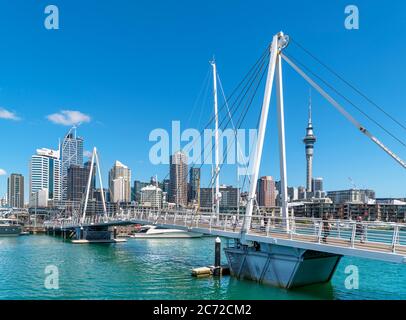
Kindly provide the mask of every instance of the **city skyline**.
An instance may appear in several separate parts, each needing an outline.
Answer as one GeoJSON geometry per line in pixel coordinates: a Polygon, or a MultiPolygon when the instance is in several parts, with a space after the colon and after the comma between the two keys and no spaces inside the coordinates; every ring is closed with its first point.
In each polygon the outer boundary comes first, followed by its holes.
{"type": "MultiPolygon", "coordinates": [[[[396,4],[389,9],[360,2],[363,18],[360,30],[351,33],[342,26],[343,10],[342,5],[322,3],[309,9],[305,4],[295,4],[301,14],[292,18],[287,15],[292,2],[281,4],[281,17],[274,21],[269,21],[266,14],[262,14],[249,24],[240,19],[228,21],[229,25],[220,32],[207,32],[210,36],[200,33],[207,14],[218,20],[226,5],[215,5],[220,13],[212,12],[215,3],[200,4],[196,13],[188,5],[158,8],[158,13],[165,9],[173,19],[162,21],[153,28],[147,18],[131,19],[131,12],[146,11],[147,4],[133,4],[129,12],[101,7],[90,10],[90,3],[80,8],[71,4],[60,5],[61,14],[66,16],[60,30],[53,34],[34,24],[34,16],[18,21],[16,8],[5,10],[0,14],[3,22],[16,30],[12,38],[5,30],[1,31],[5,58],[0,64],[2,71],[0,99],[0,123],[4,136],[14,137],[12,142],[0,161],[0,168],[8,173],[0,177],[0,196],[6,193],[8,176],[12,173],[24,174],[27,191],[29,157],[39,148],[52,148],[70,125],[80,123],[81,136],[86,137],[85,151],[97,146],[102,157],[103,177],[106,182],[108,168],[119,158],[133,170],[133,179],[145,181],[156,173],[161,180],[167,175],[168,166],[153,166],[148,159],[149,147],[148,135],[155,127],[169,128],[172,120],[180,120],[183,128],[190,128],[192,123],[205,123],[198,110],[190,112],[208,68],[210,58],[215,54],[226,93],[230,93],[269,42],[273,34],[281,29],[315,53],[382,104],[390,114],[401,114],[402,102],[405,98],[402,90],[405,48],[397,41],[397,32],[386,34],[374,22],[377,14],[383,20],[390,16],[393,22],[400,26],[405,24],[399,12],[405,11],[405,4],[396,4]],[[386,60],[385,68],[378,65],[372,53],[376,46],[376,37],[385,37],[393,47],[391,58],[386,60]],[[87,37],[96,36],[105,21],[109,22],[105,44],[85,43],[87,37]],[[76,17],[90,18],[91,25],[74,24],[68,16],[77,9],[76,17]],[[175,19],[183,16],[183,23],[190,24],[190,31],[175,19]],[[319,18],[304,27],[301,22],[315,17],[319,18]],[[148,39],[140,32],[147,27],[151,28],[148,39]],[[115,37],[123,28],[128,30],[119,40],[115,37]],[[8,58],[16,55],[19,59],[7,64],[8,58]],[[335,32],[335,38],[324,37],[328,32],[335,32]],[[52,81],[40,74],[54,75],[52,81]],[[106,60],[110,61],[105,68],[100,68],[106,60]],[[35,62],[31,59],[32,54],[39,57],[35,62]],[[158,40],[151,45],[149,37],[158,40]],[[389,79],[392,81],[377,81],[371,79],[389,79]],[[83,54],[81,48],[84,44],[87,53],[83,54]],[[329,21],[341,21],[333,26],[329,21]],[[121,50],[109,50],[109,45],[121,50]],[[323,31],[316,27],[323,23],[323,31]],[[18,43],[14,42],[15,37],[22,40],[18,43]],[[365,70],[374,75],[367,76],[365,70]]],[[[326,190],[351,189],[350,176],[358,188],[373,188],[380,197],[405,197],[403,184],[404,170],[350,126],[317,95],[313,95],[313,124],[317,131],[317,143],[313,166],[314,175],[323,177],[326,190]]],[[[302,139],[306,122],[308,87],[293,77],[286,65],[286,114],[288,186],[305,185],[305,164],[302,139]]],[[[275,135],[275,116],[271,115],[260,175],[271,175],[278,181],[278,165],[275,135]]],[[[233,8],[233,13],[243,18],[255,13],[249,5],[240,3],[233,8]]],[[[236,185],[234,169],[226,167],[221,176],[221,183],[236,185]]],[[[254,11],[270,12],[272,4],[260,3],[254,11]]],[[[202,170],[202,186],[207,187],[210,169],[202,170]]],[[[211,111],[210,100],[206,106],[208,115],[211,111]]],[[[300,51],[292,45],[290,49],[295,54],[300,51]]],[[[211,31],[215,31],[215,27],[204,24],[211,31]]],[[[255,128],[255,120],[246,125],[255,128]]],[[[396,145],[388,144],[398,152],[396,145]]]]}

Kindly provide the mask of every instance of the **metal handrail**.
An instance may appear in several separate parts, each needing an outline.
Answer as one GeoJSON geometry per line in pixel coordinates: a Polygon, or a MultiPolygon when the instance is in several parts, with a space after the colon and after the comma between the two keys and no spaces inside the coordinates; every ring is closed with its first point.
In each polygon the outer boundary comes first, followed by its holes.
{"type": "MultiPolygon", "coordinates": [[[[286,239],[321,243],[321,239],[327,235],[328,243],[354,248],[359,246],[358,241],[369,244],[370,249],[387,247],[388,251],[395,253],[398,249],[406,246],[406,223],[392,223],[376,221],[364,221],[360,222],[351,220],[329,219],[328,223],[332,226],[324,234],[323,220],[316,218],[291,217],[285,218],[273,214],[260,214],[252,215],[248,233],[266,237],[281,237],[285,234],[286,239]],[[291,225],[291,230],[286,229],[286,225],[291,225]]],[[[212,212],[196,211],[189,210],[132,208],[125,213],[121,212],[114,213],[110,216],[99,215],[86,217],[82,222],[79,217],[72,219],[57,219],[43,222],[45,227],[73,228],[83,225],[112,224],[125,222],[132,223],[138,223],[142,222],[156,224],[164,224],[177,225],[191,229],[195,228],[208,229],[209,234],[214,230],[219,230],[231,232],[241,232],[243,219],[238,219],[237,215],[232,213],[221,213],[215,219],[212,212]]]]}

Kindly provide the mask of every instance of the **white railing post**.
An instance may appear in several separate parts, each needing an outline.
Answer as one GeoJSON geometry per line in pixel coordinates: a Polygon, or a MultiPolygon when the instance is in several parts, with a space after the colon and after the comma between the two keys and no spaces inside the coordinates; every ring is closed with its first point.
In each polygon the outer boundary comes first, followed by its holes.
{"type": "Polygon", "coordinates": [[[399,225],[396,225],[394,229],[392,243],[392,252],[395,253],[396,253],[396,245],[398,240],[399,230],[399,225]]]}
{"type": "Polygon", "coordinates": [[[320,245],[321,241],[322,233],[323,226],[323,222],[321,221],[319,222],[318,237],[318,242],[320,245]]]}
{"type": "Polygon", "coordinates": [[[293,240],[293,234],[295,230],[294,231],[295,227],[295,223],[294,218],[288,218],[288,219],[290,223],[287,224],[287,226],[290,226],[290,229],[286,230],[290,233],[290,239],[293,240]]]}
{"type": "Polygon", "coordinates": [[[353,249],[355,245],[356,229],[356,223],[353,223],[352,228],[351,244],[351,246],[353,249]]]}
{"type": "Polygon", "coordinates": [[[271,218],[269,218],[267,224],[266,229],[266,233],[267,237],[269,237],[269,233],[271,221],[271,218]]]}

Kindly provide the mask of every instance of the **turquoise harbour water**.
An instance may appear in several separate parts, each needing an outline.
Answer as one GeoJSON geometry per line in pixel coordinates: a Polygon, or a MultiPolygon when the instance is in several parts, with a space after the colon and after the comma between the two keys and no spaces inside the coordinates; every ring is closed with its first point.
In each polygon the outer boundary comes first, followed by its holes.
{"type": "Polygon", "coordinates": [[[191,268],[212,264],[214,255],[214,238],[210,237],[199,239],[151,239],[147,240],[133,239],[121,244],[75,245],[50,236],[37,235],[13,238],[0,238],[0,299],[160,299],[233,299],[286,299],[290,300],[299,299],[406,299],[406,265],[400,265],[347,257],[343,258],[331,283],[313,286],[290,291],[262,285],[249,281],[240,281],[228,276],[217,279],[209,278],[197,279],[190,276],[191,268]],[[45,269],[48,265],[56,265],[59,271],[59,290],[47,290],[44,285],[45,269]],[[349,265],[356,265],[359,269],[359,290],[349,290],[345,289],[345,268],[349,265]]]}

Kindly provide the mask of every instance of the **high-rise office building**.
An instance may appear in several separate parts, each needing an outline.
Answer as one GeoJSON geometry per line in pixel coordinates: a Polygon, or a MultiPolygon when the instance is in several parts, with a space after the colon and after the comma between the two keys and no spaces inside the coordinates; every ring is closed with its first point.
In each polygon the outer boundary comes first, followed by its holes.
{"type": "Polygon", "coordinates": [[[156,208],[160,208],[162,207],[162,203],[163,197],[161,188],[160,188],[155,185],[149,185],[147,186],[142,188],[141,191],[141,200],[140,202],[142,206],[156,208]]]}
{"type": "Polygon", "coordinates": [[[299,193],[298,188],[294,187],[288,187],[288,193],[289,201],[293,202],[294,201],[298,200],[299,198],[299,193]]]}
{"type": "Polygon", "coordinates": [[[321,177],[317,178],[313,178],[312,181],[312,192],[315,193],[319,191],[323,191],[323,178],[319,178],[321,177]]]}
{"type": "Polygon", "coordinates": [[[119,161],[116,161],[115,164],[109,173],[109,181],[110,195],[111,201],[115,203],[124,202],[131,202],[131,170],[126,166],[119,161]]]}
{"type": "Polygon", "coordinates": [[[169,201],[170,185],[170,179],[164,179],[162,182],[162,187],[163,195],[165,202],[167,202],[169,201]]]}
{"type": "Polygon", "coordinates": [[[134,193],[134,200],[139,203],[141,202],[141,192],[142,188],[143,188],[149,185],[150,184],[146,182],[142,182],[138,180],[135,180],[134,183],[133,191],[134,193]]]}
{"type": "Polygon", "coordinates": [[[188,201],[191,202],[198,204],[200,203],[200,182],[201,172],[200,168],[191,167],[189,173],[189,194],[188,201]]]}
{"type": "Polygon", "coordinates": [[[7,196],[8,194],[7,200],[9,206],[16,208],[23,208],[24,206],[24,177],[20,174],[18,174],[12,173],[8,179],[8,183],[7,188],[8,191],[7,196]]]}
{"type": "Polygon", "coordinates": [[[37,149],[37,153],[31,157],[30,166],[30,181],[29,185],[30,199],[30,203],[34,200],[33,197],[39,191],[45,189],[47,190],[48,200],[54,200],[56,201],[61,200],[61,168],[60,155],[59,151],[52,150],[43,148],[44,149],[37,149]]]}
{"type": "MultiPolygon", "coordinates": [[[[67,183],[67,200],[72,201],[81,201],[85,196],[87,189],[88,182],[89,178],[90,168],[90,163],[86,163],[85,166],[72,165],[68,168],[67,183]]],[[[94,198],[94,192],[96,187],[95,184],[95,168],[94,168],[91,181],[90,187],[89,198],[92,199],[94,198]]]]}
{"type": "Polygon", "coordinates": [[[301,186],[299,186],[298,189],[298,200],[306,200],[308,196],[308,194],[305,187],[301,186]]]}
{"type": "Polygon", "coordinates": [[[311,107],[312,107],[311,98],[309,100],[309,114],[308,125],[306,129],[306,135],[303,141],[305,145],[306,159],[306,192],[310,193],[310,192],[314,191],[312,189],[312,177],[313,165],[314,143],[316,142],[316,138],[313,131],[311,107]]]}
{"type": "Polygon", "coordinates": [[[271,176],[265,176],[258,179],[257,188],[257,197],[258,205],[262,207],[274,207],[275,205],[276,193],[275,182],[271,176]]]}
{"type": "Polygon", "coordinates": [[[83,166],[83,139],[77,136],[76,127],[72,127],[64,137],[61,143],[60,149],[61,151],[61,180],[62,188],[61,192],[63,200],[66,200],[68,196],[68,185],[67,180],[68,174],[68,170],[72,165],[79,166],[83,166]]]}
{"type": "MultiPolygon", "coordinates": [[[[239,196],[239,189],[231,186],[220,185],[219,189],[221,194],[220,207],[225,209],[230,208],[235,208],[238,206],[239,196]]],[[[200,188],[200,208],[213,208],[214,202],[213,204],[214,194],[215,193],[214,188],[200,188]]]]}
{"type": "Polygon", "coordinates": [[[187,157],[185,153],[179,151],[170,157],[170,188],[169,201],[183,207],[187,206],[187,178],[188,172],[187,157]]]}

